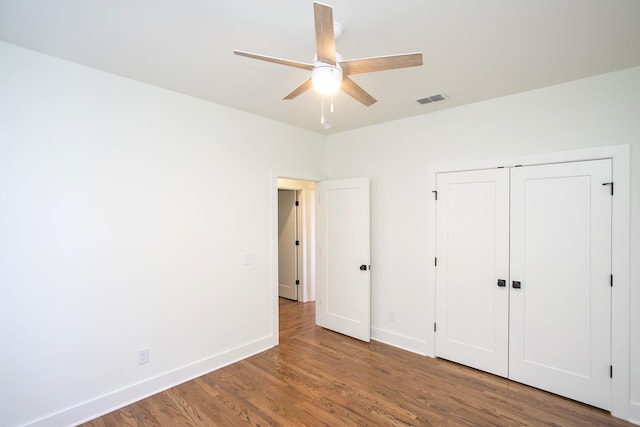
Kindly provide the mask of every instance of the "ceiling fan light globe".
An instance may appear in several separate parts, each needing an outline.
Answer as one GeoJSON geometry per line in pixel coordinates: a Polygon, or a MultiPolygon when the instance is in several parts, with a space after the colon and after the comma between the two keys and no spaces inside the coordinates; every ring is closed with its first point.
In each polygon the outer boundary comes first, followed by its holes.
{"type": "Polygon", "coordinates": [[[340,88],[342,83],[343,77],[342,71],[339,67],[328,64],[324,65],[324,64],[315,67],[312,71],[312,83],[315,90],[321,94],[328,95],[336,93],[340,88]]]}

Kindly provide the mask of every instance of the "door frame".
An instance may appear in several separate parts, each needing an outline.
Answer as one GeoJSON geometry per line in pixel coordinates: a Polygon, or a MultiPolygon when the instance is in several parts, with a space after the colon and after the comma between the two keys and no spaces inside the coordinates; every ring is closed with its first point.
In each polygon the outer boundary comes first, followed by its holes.
{"type": "MultiPolygon", "coordinates": [[[[298,291],[298,301],[303,302],[315,301],[315,224],[314,199],[315,189],[308,188],[308,183],[316,183],[317,181],[301,179],[281,178],[280,176],[277,180],[278,190],[289,190],[296,191],[296,196],[299,202],[297,231],[301,244],[299,256],[299,277],[301,281],[301,285],[298,291]]],[[[276,220],[277,218],[277,204],[276,206],[276,220]]]]}
{"type": "Polygon", "coordinates": [[[279,345],[279,316],[278,243],[278,189],[283,189],[300,191],[301,198],[300,202],[302,209],[301,215],[302,219],[302,285],[303,289],[298,295],[298,301],[315,301],[315,218],[313,209],[314,191],[301,184],[302,181],[312,183],[318,182],[318,178],[308,177],[291,177],[271,169],[269,180],[269,192],[271,201],[270,216],[270,267],[271,335],[271,346],[279,345]]]}
{"type": "MultiPolygon", "coordinates": [[[[612,145],[576,150],[561,151],[494,159],[473,161],[454,164],[428,166],[428,190],[436,190],[436,173],[486,169],[519,165],[526,166],[603,159],[612,159],[613,181],[615,185],[615,195],[612,199],[612,273],[615,281],[612,291],[611,348],[611,359],[615,374],[611,382],[611,414],[622,419],[632,418],[634,409],[630,397],[630,306],[630,167],[630,145],[612,145]]],[[[427,259],[435,259],[436,205],[435,198],[429,193],[427,217],[427,259]]],[[[426,262],[428,276],[427,291],[431,304],[429,324],[435,323],[435,267],[433,262],[426,262]]],[[[428,356],[435,357],[435,333],[432,328],[427,328],[428,334],[426,338],[428,356]]]]}

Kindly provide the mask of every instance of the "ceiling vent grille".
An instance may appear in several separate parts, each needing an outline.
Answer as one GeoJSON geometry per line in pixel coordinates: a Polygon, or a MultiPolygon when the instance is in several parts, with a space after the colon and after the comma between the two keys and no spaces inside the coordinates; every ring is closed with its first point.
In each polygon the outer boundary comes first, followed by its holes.
{"type": "Polygon", "coordinates": [[[426,104],[434,102],[441,101],[446,99],[446,96],[443,94],[437,94],[428,97],[422,98],[417,100],[418,103],[422,104],[426,104]]]}

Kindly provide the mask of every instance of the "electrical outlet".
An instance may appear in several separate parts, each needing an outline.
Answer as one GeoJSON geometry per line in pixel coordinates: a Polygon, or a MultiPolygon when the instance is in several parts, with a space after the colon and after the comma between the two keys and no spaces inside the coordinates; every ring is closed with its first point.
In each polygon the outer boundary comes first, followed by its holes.
{"type": "Polygon", "coordinates": [[[388,313],[388,320],[391,322],[395,322],[396,318],[396,314],[395,311],[390,310],[388,313]]]}
{"type": "Polygon", "coordinates": [[[142,365],[148,363],[149,361],[149,349],[147,348],[143,348],[138,351],[138,365],[142,365]]]}

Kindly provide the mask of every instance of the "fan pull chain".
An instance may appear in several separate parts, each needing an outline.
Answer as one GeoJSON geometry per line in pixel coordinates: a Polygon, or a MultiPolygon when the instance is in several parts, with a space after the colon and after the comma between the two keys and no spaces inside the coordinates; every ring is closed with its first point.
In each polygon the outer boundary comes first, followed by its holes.
{"type": "Polygon", "coordinates": [[[325,122],[324,113],[324,94],[321,99],[321,124],[325,125],[324,124],[325,122]]]}
{"type": "Polygon", "coordinates": [[[333,113],[334,111],[333,95],[331,95],[331,99],[330,112],[333,113]]]}

